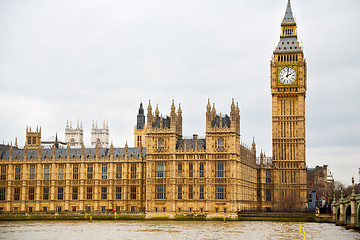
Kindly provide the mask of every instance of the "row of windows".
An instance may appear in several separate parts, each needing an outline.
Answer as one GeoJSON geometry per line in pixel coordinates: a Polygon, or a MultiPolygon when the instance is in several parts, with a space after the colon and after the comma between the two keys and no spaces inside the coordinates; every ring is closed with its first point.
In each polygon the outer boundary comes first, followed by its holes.
{"type": "MultiPolygon", "coordinates": [[[[215,166],[215,177],[220,178],[226,178],[226,162],[218,161],[215,166]]],[[[166,178],[166,164],[163,162],[158,162],[155,167],[155,176],[158,178],[166,178]]],[[[130,170],[130,175],[131,179],[137,179],[137,166],[134,164],[132,164],[130,170]]],[[[101,167],[101,179],[108,179],[108,168],[106,164],[101,167]]],[[[79,165],[73,165],[72,178],[76,180],[79,179],[79,165]]],[[[63,181],[65,172],[64,165],[59,165],[58,170],[58,179],[63,181]]],[[[86,175],[87,179],[93,179],[94,173],[94,168],[90,164],[87,168],[87,173],[86,175]]],[[[199,177],[205,177],[205,163],[199,163],[199,177]]],[[[122,165],[116,165],[116,179],[122,179],[122,165]]],[[[50,166],[44,166],[44,180],[50,180],[50,166]]],[[[29,180],[35,180],[36,176],[36,170],[33,164],[30,168],[30,173],[29,180]]],[[[188,163],[188,177],[194,177],[194,167],[193,163],[188,163]]],[[[17,166],[15,169],[15,180],[21,180],[21,167],[17,166]]],[[[177,174],[178,177],[183,177],[183,163],[178,163],[177,174]]],[[[6,166],[1,166],[1,180],[6,180],[6,166]]]]}
{"type": "MultiPolygon", "coordinates": [[[[166,176],[166,164],[163,162],[157,162],[155,168],[155,177],[158,178],[165,178],[166,176]]],[[[226,177],[226,163],[222,162],[217,162],[215,168],[215,177],[222,178],[226,177]]],[[[193,179],[194,175],[194,166],[192,162],[188,163],[188,177],[193,179]]],[[[205,177],[205,163],[200,163],[199,166],[199,177],[201,178],[205,177]]],[[[183,176],[183,163],[178,163],[177,170],[177,177],[182,178],[183,176]]]]}
{"type": "MultiPolygon", "coordinates": [[[[56,208],[56,212],[61,212],[63,211],[63,207],[61,206],[57,206],[56,208]]],[[[85,209],[88,213],[89,212],[93,210],[93,207],[91,206],[86,206],[85,209]]],[[[118,212],[126,210],[127,209],[122,209],[121,206],[116,206],[116,212],[118,212]]],[[[130,206],[130,210],[131,212],[135,212],[137,210],[135,206],[130,206]]],[[[99,210],[103,212],[106,211],[106,206],[101,206],[100,208],[102,208],[99,210]]],[[[78,211],[77,210],[77,206],[72,206],[71,209],[74,212],[78,211]]],[[[27,211],[29,212],[33,212],[33,207],[27,207],[27,211]]],[[[42,211],[48,211],[48,207],[47,206],[43,206],[42,209],[42,211]]],[[[14,212],[18,212],[19,211],[19,207],[14,207],[13,210],[14,212]]],[[[3,208],[0,208],[0,212],[4,211],[3,210],[3,208]]]]}
{"type": "MultiPolygon", "coordinates": [[[[266,183],[271,183],[271,172],[270,170],[266,170],[266,183]]],[[[257,183],[261,183],[261,170],[258,169],[257,172],[257,183]]]]}
{"type": "MultiPolygon", "coordinates": [[[[298,56],[296,55],[279,55],[278,58],[278,62],[289,61],[298,61],[298,56]]],[[[283,48],[286,49],[286,47],[283,48]]],[[[292,49],[291,46],[290,49],[292,49]]],[[[295,48],[296,50],[296,47],[295,48]]]]}
{"type": "MultiPolygon", "coordinates": [[[[188,210],[189,214],[190,213],[194,212],[192,207],[189,207],[188,210]]],[[[186,212],[181,208],[179,207],[177,211],[180,213],[182,212],[186,212]]],[[[204,208],[202,207],[200,207],[199,211],[200,213],[204,213],[204,208]]],[[[227,208],[225,206],[223,209],[224,214],[225,213],[227,212],[227,208]]],[[[163,207],[162,210],[162,212],[166,212],[166,207],[163,207]]],[[[215,208],[215,212],[218,213],[219,213],[219,208],[215,208]]],[[[156,207],[154,208],[155,210],[155,212],[157,212],[160,210],[156,207]]]]}
{"type": "MultiPolygon", "coordinates": [[[[271,190],[269,189],[267,189],[265,190],[266,198],[265,200],[268,202],[272,201],[271,200],[271,190]]],[[[257,192],[257,201],[261,201],[261,190],[258,189],[257,192]]]]}
{"type": "MultiPolygon", "coordinates": [[[[72,178],[76,180],[79,179],[79,166],[77,165],[73,165],[72,178]]],[[[131,164],[131,172],[130,176],[132,180],[137,178],[137,167],[135,164],[131,164]]],[[[101,178],[103,179],[107,179],[108,177],[108,167],[104,164],[101,169],[101,178]]],[[[36,172],[35,167],[36,166],[32,165],[30,166],[30,170],[29,179],[31,180],[35,180],[36,178],[36,172]]],[[[64,165],[59,165],[58,170],[58,179],[63,181],[64,177],[64,165]]],[[[94,169],[91,165],[87,167],[87,179],[93,179],[94,173],[94,169]]],[[[117,165],[116,168],[116,179],[122,179],[123,175],[122,174],[122,165],[117,165]]],[[[14,179],[17,180],[21,180],[21,167],[16,165],[15,170],[15,175],[14,179]]],[[[50,178],[50,166],[44,166],[44,180],[49,180],[50,178]]],[[[1,171],[0,180],[6,180],[7,178],[7,171],[6,166],[2,166],[1,171]]]]}
{"type": "MultiPolygon", "coordinates": [[[[16,187],[18,188],[14,188],[13,193],[13,198],[16,202],[20,200],[21,192],[21,188],[16,187]]],[[[64,200],[64,187],[58,187],[57,190],[57,194],[56,196],[57,200],[64,200]]],[[[35,188],[33,187],[29,187],[28,190],[28,200],[31,200],[30,201],[35,199],[35,188]]],[[[79,188],[77,187],[72,187],[72,191],[71,198],[73,200],[78,200],[79,188]]],[[[88,200],[92,200],[93,198],[93,187],[87,187],[86,190],[86,199],[88,200]]],[[[101,187],[101,199],[105,201],[108,197],[108,188],[106,187],[101,187]]],[[[49,200],[49,187],[45,187],[41,190],[43,190],[42,195],[42,200],[49,200]]],[[[122,187],[116,187],[115,195],[115,199],[120,200],[118,199],[122,199],[122,187]]],[[[130,187],[130,199],[134,200],[135,198],[136,200],[136,188],[137,187],[134,186],[130,187]]],[[[0,188],[0,201],[5,201],[5,188],[0,188]]]]}
{"type": "MultiPolygon", "coordinates": [[[[219,185],[215,186],[215,199],[224,200],[226,199],[226,185],[219,185]]],[[[156,185],[155,188],[155,199],[166,199],[166,186],[164,185],[156,185]]],[[[194,199],[194,187],[195,186],[192,185],[188,186],[188,192],[187,199],[194,199]]],[[[179,185],[177,189],[177,199],[182,200],[184,196],[183,191],[183,186],[179,185]]],[[[205,189],[204,185],[200,185],[199,188],[199,199],[205,199],[205,189]]]]}

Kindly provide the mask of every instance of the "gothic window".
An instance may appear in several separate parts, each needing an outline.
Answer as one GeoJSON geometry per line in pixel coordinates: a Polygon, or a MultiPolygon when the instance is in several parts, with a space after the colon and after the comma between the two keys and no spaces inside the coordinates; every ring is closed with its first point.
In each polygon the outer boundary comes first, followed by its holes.
{"type": "Polygon", "coordinates": [[[72,198],[73,200],[77,200],[78,198],[78,187],[73,187],[72,190],[72,198]]]}
{"type": "Polygon", "coordinates": [[[33,144],[36,144],[36,137],[33,137],[33,144]]]}
{"type": "Polygon", "coordinates": [[[266,170],[266,183],[271,183],[271,171],[270,170],[266,170]]]}
{"type": "Polygon", "coordinates": [[[21,178],[21,167],[20,166],[16,166],[15,171],[15,180],[20,180],[21,178]]]}
{"type": "Polygon", "coordinates": [[[215,195],[216,199],[221,200],[225,200],[226,198],[226,185],[218,185],[214,187],[216,188],[215,195]]]}
{"type": "Polygon", "coordinates": [[[118,186],[117,188],[116,186],[116,199],[119,199],[117,200],[121,199],[122,188],[118,186]]]}
{"type": "Polygon", "coordinates": [[[1,175],[0,180],[6,180],[6,166],[1,166],[1,175]]]}
{"type": "Polygon", "coordinates": [[[87,168],[87,179],[91,180],[92,178],[93,180],[93,166],[91,165],[90,164],[87,168]]]}
{"type": "Polygon", "coordinates": [[[87,187],[87,199],[90,200],[91,200],[93,195],[92,194],[93,190],[92,192],[92,187],[87,187]]]}
{"type": "Polygon", "coordinates": [[[137,172],[137,168],[135,164],[132,164],[131,167],[131,179],[136,179],[137,172]]]}
{"type": "Polygon", "coordinates": [[[199,190],[199,199],[205,199],[204,196],[204,185],[200,185],[199,190]]]}
{"type": "Polygon", "coordinates": [[[155,188],[155,199],[166,199],[166,186],[164,185],[156,185],[155,188]]]}
{"type": "Polygon", "coordinates": [[[1,187],[3,188],[0,188],[0,201],[5,201],[5,188],[1,187]]]}
{"type": "Polygon", "coordinates": [[[134,186],[133,185],[130,189],[130,198],[131,200],[135,200],[136,198],[136,187],[134,186]]]}
{"type": "Polygon", "coordinates": [[[183,168],[182,167],[182,163],[178,163],[178,171],[177,169],[178,177],[181,178],[182,178],[182,174],[183,168]]]}
{"type": "Polygon", "coordinates": [[[193,187],[191,184],[189,187],[189,198],[187,199],[193,199],[193,195],[194,195],[193,191],[193,187]]]}
{"type": "Polygon", "coordinates": [[[157,162],[155,168],[155,174],[156,178],[163,178],[165,177],[166,167],[165,163],[163,162],[157,162]]]}
{"type": "Polygon", "coordinates": [[[29,178],[30,180],[34,180],[35,178],[35,165],[31,165],[30,168],[30,173],[29,178]]]}
{"type": "Polygon", "coordinates": [[[163,138],[159,138],[161,139],[158,139],[158,148],[160,149],[164,149],[165,147],[165,142],[163,138]]]}
{"type": "Polygon", "coordinates": [[[44,167],[44,180],[49,180],[49,177],[50,169],[48,165],[47,165],[45,166],[44,167]]]}
{"type": "Polygon", "coordinates": [[[202,161],[199,165],[199,177],[201,178],[205,177],[204,165],[205,165],[202,161]]]}
{"type": "Polygon", "coordinates": [[[181,200],[182,198],[182,187],[180,184],[178,187],[178,199],[181,200]]]}
{"type": "Polygon", "coordinates": [[[70,146],[75,146],[75,140],[76,139],[72,138],[70,140],[70,146]]]}
{"type": "Polygon", "coordinates": [[[266,200],[267,202],[271,201],[271,190],[267,189],[266,192],[266,200]]]}
{"type": "Polygon", "coordinates": [[[219,138],[218,141],[218,148],[220,149],[224,149],[225,147],[225,142],[223,138],[219,138]]]}
{"type": "Polygon", "coordinates": [[[257,183],[261,183],[261,171],[259,168],[257,171],[257,183]]]}
{"type": "Polygon", "coordinates": [[[59,165],[58,174],[58,178],[59,180],[63,180],[64,178],[64,165],[59,165]]]}
{"type": "Polygon", "coordinates": [[[261,190],[258,189],[257,192],[257,201],[261,201],[261,190]]]}
{"type": "Polygon", "coordinates": [[[43,190],[43,200],[49,200],[49,188],[48,187],[44,187],[43,190]]]}
{"type": "Polygon", "coordinates": [[[30,201],[34,200],[34,193],[35,195],[34,187],[29,187],[28,191],[29,189],[29,199],[30,201]]]}
{"type": "Polygon", "coordinates": [[[102,167],[102,179],[105,179],[103,180],[107,179],[107,167],[108,166],[104,165],[102,167]]]}
{"type": "Polygon", "coordinates": [[[73,165],[73,179],[78,179],[79,177],[79,169],[78,165],[73,165]]]}
{"type": "Polygon", "coordinates": [[[106,200],[107,198],[107,187],[101,187],[101,198],[102,200],[106,200]]]}
{"type": "Polygon", "coordinates": [[[189,178],[192,178],[193,176],[193,163],[189,163],[189,178]]]}
{"type": "Polygon", "coordinates": [[[116,179],[122,179],[122,165],[117,165],[116,168],[116,179]]]}
{"type": "Polygon", "coordinates": [[[15,189],[14,187],[14,199],[15,201],[19,201],[20,199],[20,188],[16,187],[15,189]]]}
{"type": "Polygon", "coordinates": [[[63,187],[58,187],[58,197],[57,195],[58,200],[63,200],[63,187]]]}
{"type": "Polygon", "coordinates": [[[216,162],[215,167],[215,177],[220,178],[225,178],[226,176],[226,163],[221,161],[217,161],[219,162],[216,162]]]}

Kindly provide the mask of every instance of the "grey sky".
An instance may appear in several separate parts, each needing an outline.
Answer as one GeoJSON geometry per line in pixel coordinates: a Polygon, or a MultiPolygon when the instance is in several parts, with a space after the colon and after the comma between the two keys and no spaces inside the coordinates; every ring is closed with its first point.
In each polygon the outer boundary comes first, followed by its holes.
{"type": "MultiPolygon", "coordinates": [[[[250,145],[254,135],[259,153],[261,149],[271,156],[271,97],[269,83],[269,64],[274,46],[279,40],[280,24],[286,8],[286,0],[260,0],[256,1],[234,0],[221,1],[207,0],[166,1],[162,0],[106,1],[22,1],[0,0],[0,107],[2,111],[0,123],[0,139],[9,142],[18,137],[20,147],[24,145],[26,126],[42,126],[43,140],[58,133],[63,140],[66,120],[83,120],[86,145],[90,145],[90,129],[93,120],[109,119],[110,137],[116,146],[124,146],[126,139],[131,147],[133,143],[133,129],[139,104],[142,100],[147,108],[149,97],[154,108],[157,102],[163,115],[169,114],[172,99],[181,104],[183,112],[183,136],[190,136],[194,133],[205,135],[205,109],[208,97],[215,103],[218,112],[229,113],[232,97],[240,104],[242,142],[250,145]]],[[[307,166],[328,164],[336,179],[350,185],[351,176],[358,178],[357,170],[360,165],[360,72],[360,34],[358,30],[360,5],[358,0],[337,1],[333,0],[292,0],[292,8],[297,21],[299,40],[303,42],[305,56],[308,63],[308,82],[306,123],[307,129],[307,166]]]]}

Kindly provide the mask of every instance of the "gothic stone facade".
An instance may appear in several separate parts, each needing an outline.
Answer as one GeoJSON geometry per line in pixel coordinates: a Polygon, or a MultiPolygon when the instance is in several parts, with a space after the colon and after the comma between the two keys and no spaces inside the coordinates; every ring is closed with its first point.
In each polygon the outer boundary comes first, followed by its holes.
{"type": "Polygon", "coordinates": [[[0,210],[9,212],[24,211],[103,211],[107,210],[131,212],[142,211],[149,217],[164,216],[172,217],[178,214],[202,214],[208,216],[235,217],[239,211],[293,210],[304,211],[306,204],[305,121],[306,65],[302,50],[297,42],[296,27],[289,1],[283,22],[279,45],[274,52],[271,62],[271,88],[273,108],[273,162],[265,161],[266,157],[261,153],[258,162],[256,158],[256,148],[254,140],[250,148],[240,142],[240,117],[238,105],[232,102],[229,115],[217,114],[215,107],[208,102],[206,109],[206,135],[202,139],[195,134],[191,140],[182,137],[182,111],[180,106],[176,109],[173,101],[169,116],[163,117],[158,108],[153,113],[151,104],[148,105],[146,122],[143,108],[141,104],[134,132],[134,142],[135,148],[129,149],[127,145],[123,148],[103,147],[97,144],[95,148],[86,148],[82,145],[80,149],[71,148],[69,143],[67,149],[42,149],[41,144],[41,132],[27,131],[27,141],[24,149],[0,149],[1,176],[0,181],[0,210]]]}
{"type": "MultiPolygon", "coordinates": [[[[32,140],[23,149],[11,148],[1,150],[0,210],[8,212],[25,211],[103,211],[110,210],[124,212],[133,212],[144,211],[148,217],[161,216],[174,216],[178,214],[202,214],[208,216],[220,216],[235,217],[239,211],[260,210],[272,206],[271,187],[271,164],[256,163],[256,147],[254,142],[250,148],[240,143],[240,121],[239,108],[232,101],[230,115],[221,116],[216,113],[215,106],[211,107],[209,102],[206,109],[206,138],[198,138],[196,134],[192,139],[183,139],[182,134],[182,111],[180,106],[176,112],[173,102],[169,117],[162,118],[157,107],[153,114],[151,104],[148,108],[147,121],[144,125],[146,145],[133,148],[114,148],[111,144],[110,148],[84,148],[71,148],[69,143],[67,149],[43,149],[40,144],[34,145],[32,140]]],[[[41,142],[39,131],[33,132],[28,131],[26,136],[36,136],[36,142],[41,142]]]]}

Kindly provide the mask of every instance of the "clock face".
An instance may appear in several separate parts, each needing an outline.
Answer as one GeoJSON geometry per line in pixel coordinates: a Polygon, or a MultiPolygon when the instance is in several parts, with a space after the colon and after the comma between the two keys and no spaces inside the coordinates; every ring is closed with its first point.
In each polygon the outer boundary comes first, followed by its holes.
{"type": "Polygon", "coordinates": [[[286,84],[290,84],[294,82],[296,78],[296,72],[293,68],[289,67],[284,67],[286,68],[281,69],[278,76],[281,83],[286,84]]]}

